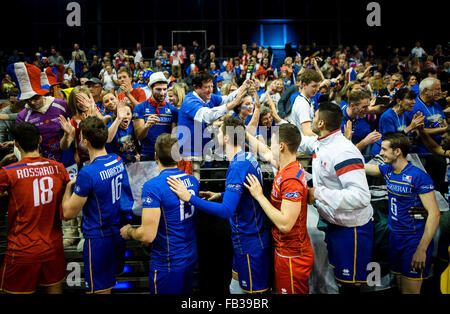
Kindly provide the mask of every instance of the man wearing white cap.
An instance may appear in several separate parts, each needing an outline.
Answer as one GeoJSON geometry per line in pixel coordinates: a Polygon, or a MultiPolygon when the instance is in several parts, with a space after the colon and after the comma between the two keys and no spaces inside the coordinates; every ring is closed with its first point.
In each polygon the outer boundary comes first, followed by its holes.
{"type": "MultiPolygon", "coordinates": [[[[42,141],[40,145],[40,152],[43,157],[62,162],[62,152],[69,147],[75,134],[74,130],[70,128],[62,128],[60,122],[60,115],[66,120],[69,116],[67,104],[64,100],[58,99],[51,96],[46,96],[49,91],[45,89],[41,88],[41,72],[39,68],[30,64],[19,62],[8,66],[7,71],[16,83],[20,91],[18,96],[18,100],[26,100],[27,103],[25,107],[17,116],[16,123],[24,122],[28,122],[37,126],[42,136],[42,141]]],[[[68,161],[69,164],[65,164],[65,166],[70,166],[72,161],[68,161]]]]}
{"type": "Polygon", "coordinates": [[[155,72],[150,76],[150,80],[148,85],[152,93],[150,97],[145,101],[139,104],[134,108],[133,115],[135,119],[134,124],[136,138],[142,143],[141,156],[141,161],[155,160],[155,146],[156,140],[161,133],[171,133],[178,119],[177,113],[177,109],[166,101],[168,81],[162,72],[155,72]]]}

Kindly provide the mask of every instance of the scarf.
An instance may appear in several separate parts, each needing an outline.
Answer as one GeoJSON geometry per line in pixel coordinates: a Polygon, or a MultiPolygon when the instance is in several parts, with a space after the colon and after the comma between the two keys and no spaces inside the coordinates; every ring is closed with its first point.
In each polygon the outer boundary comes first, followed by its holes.
{"type": "Polygon", "coordinates": [[[151,105],[151,106],[155,107],[155,111],[157,115],[160,115],[159,107],[162,107],[166,105],[166,101],[165,99],[162,103],[158,103],[152,98],[154,97],[150,97],[149,100],[149,101],[151,105]]]}

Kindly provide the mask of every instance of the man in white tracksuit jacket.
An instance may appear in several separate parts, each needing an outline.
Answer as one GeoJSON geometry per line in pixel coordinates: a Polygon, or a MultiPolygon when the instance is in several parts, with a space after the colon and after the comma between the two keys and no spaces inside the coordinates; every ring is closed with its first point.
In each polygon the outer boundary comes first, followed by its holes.
{"type": "Polygon", "coordinates": [[[335,278],[341,284],[340,293],[358,293],[360,284],[366,282],[368,274],[367,266],[371,261],[373,241],[373,225],[372,220],[373,210],[370,204],[371,197],[364,168],[364,159],[360,152],[352,142],[345,138],[341,131],[342,113],[340,107],[332,103],[321,103],[315,115],[313,121],[313,132],[318,135],[313,137],[303,136],[299,150],[304,153],[313,154],[312,161],[312,167],[313,187],[309,189],[308,202],[314,205],[318,212],[328,223],[326,238],[329,261],[334,270],[335,278]]]}

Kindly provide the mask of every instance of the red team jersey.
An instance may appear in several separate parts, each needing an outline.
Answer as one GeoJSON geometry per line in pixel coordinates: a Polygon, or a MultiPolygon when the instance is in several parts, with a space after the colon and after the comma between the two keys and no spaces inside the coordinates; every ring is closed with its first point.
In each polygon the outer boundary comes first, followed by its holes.
{"type": "Polygon", "coordinates": [[[61,204],[64,189],[69,180],[69,175],[61,163],[41,157],[27,157],[18,162],[5,167],[0,170],[0,192],[9,191],[7,248],[5,260],[20,263],[39,263],[54,259],[56,254],[63,252],[61,220],[62,215],[61,204]]]}
{"type": "Polygon", "coordinates": [[[297,256],[301,255],[303,250],[311,247],[310,241],[306,226],[307,214],[307,202],[308,188],[304,170],[302,166],[298,161],[294,161],[278,172],[274,180],[271,195],[271,202],[274,207],[281,211],[281,203],[283,199],[294,202],[301,202],[301,209],[298,217],[292,229],[287,233],[283,234],[274,226],[271,232],[275,242],[275,249],[280,255],[287,256],[297,256]]]}
{"type": "MultiPolygon", "coordinates": [[[[147,100],[146,95],[144,90],[140,88],[134,88],[131,92],[131,94],[135,99],[138,103],[145,102],[143,101],[147,100]]],[[[118,94],[118,100],[121,101],[128,97],[122,92],[118,94]]]]}

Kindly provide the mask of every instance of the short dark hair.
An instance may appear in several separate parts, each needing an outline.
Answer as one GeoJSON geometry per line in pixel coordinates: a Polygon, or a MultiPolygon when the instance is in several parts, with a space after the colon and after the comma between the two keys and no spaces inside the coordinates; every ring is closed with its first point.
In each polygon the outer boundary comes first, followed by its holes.
{"type": "Polygon", "coordinates": [[[227,131],[232,131],[232,133],[228,134],[230,136],[232,136],[232,142],[234,146],[243,146],[245,141],[245,126],[244,122],[240,119],[233,116],[226,116],[224,120],[221,128],[224,135],[227,135],[227,131]],[[243,132],[239,132],[241,127],[243,132]]]}
{"type": "Polygon", "coordinates": [[[394,99],[397,103],[399,100],[408,99],[415,99],[417,95],[416,94],[413,90],[409,90],[408,88],[401,88],[395,93],[394,98],[394,99]]]}
{"type": "Polygon", "coordinates": [[[214,76],[210,73],[205,71],[201,71],[193,76],[192,81],[192,85],[194,89],[197,88],[201,88],[204,82],[210,82],[214,81],[214,76]]]}
{"type": "Polygon", "coordinates": [[[301,142],[301,134],[298,128],[298,127],[293,124],[289,123],[284,123],[279,126],[279,140],[280,144],[282,142],[286,144],[290,153],[296,153],[299,146],[301,142]]]}
{"type": "Polygon", "coordinates": [[[329,131],[333,131],[340,128],[342,123],[343,118],[343,114],[341,108],[337,105],[331,102],[324,102],[319,104],[318,109],[319,119],[324,121],[325,123],[325,128],[329,131]]]}
{"type": "Polygon", "coordinates": [[[398,148],[402,151],[402,155],[406,158],[406,157],[410,150],[410,142],[408,136],[402,133],[398,133],[388,132],[383,137],[383,141],[387,141],[390,143],[390,147],[394,150],[398,148]]]}
{"type": "Polygon", "coordinates": [[[172,166],[176,166],[179,158],[179,154],[180,148],[177,138],[173,137],[168,133],[162,133],[157,139],[155,145],[155,152],[158,159],[163,166],[167,167],[172,166]]]}
{"type": "Polygon", "coordinates": [[[40,137],[40,133],[39,129],[35,125],[28,122],[22,122],[14,125],[11,129],[11,133],[13,138],[17,142],[24,152],[32,152],[38,149],[40,137]]]}
{"type": "Polygon", "coordinates": [[[99,117],[89,116],[81,121],[79,125],[81,132],[82,136],[89,141],[92,147],[96,149],[100,149],[104,148],[108,137],[108,129],[104,121],[98,118],[99,117]]]}

